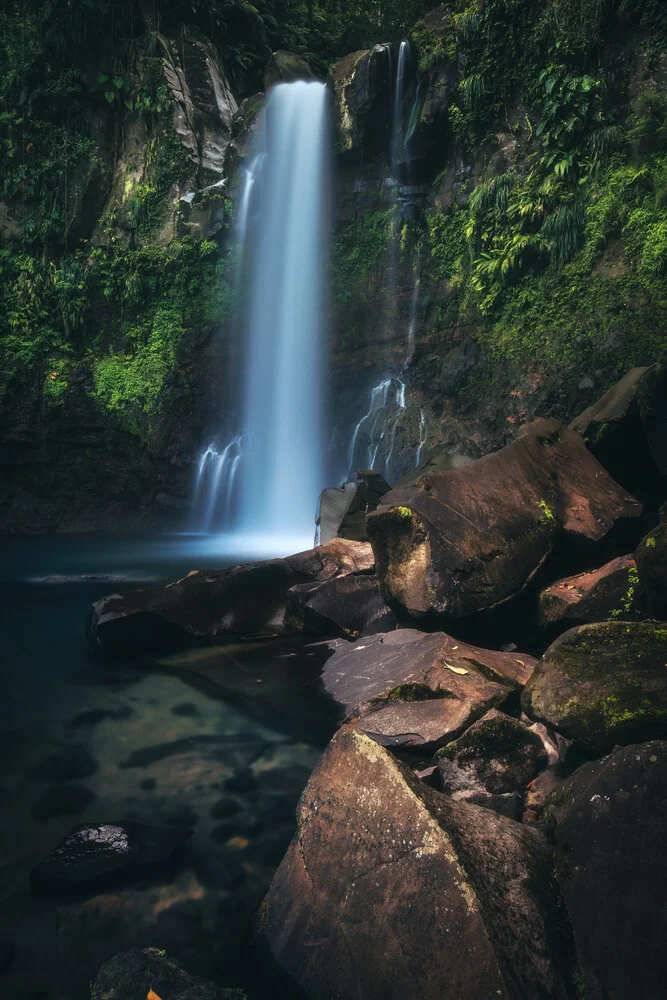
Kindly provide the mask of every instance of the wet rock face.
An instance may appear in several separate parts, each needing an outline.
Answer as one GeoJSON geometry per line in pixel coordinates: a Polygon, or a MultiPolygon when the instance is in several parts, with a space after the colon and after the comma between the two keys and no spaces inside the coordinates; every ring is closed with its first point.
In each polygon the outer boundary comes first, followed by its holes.
{"type": "Polygon", "coordinates": [[[544,654],[522,694],[522,707],[530,717],[549,724],[587,753],[598,755],[610,751],[614,746],[663,736],[667,731],[667,623],[621,621],[586,625],[572,629],[555,641],[544,654]]]}
{"type": "Polygon", "coordinates": [[[237,990],[224,989],[205,979],[189,975],[179,964],[154,947],[141,950],[126,951],[114,956],[102,965],[95,981],[91,987],[91,1000],[143,1000],[152,993],[165,1000],[244,1000],[244,994],[237,990]]]}
{"type": "Polygon", "coordinates": [[[363,996],[367,1000],[403,1000],[407,997],[438,1000],[447,995],[467,1000],[499,996],[522,1000],[565,998],[563,942],[555,895],[550,882],[550,854],[542,835],[485,809],[456,802],[428,788],[370,738],[346,726],[333,739],[307,787],[299,804],[297,833],[271,885],[262,914],[263,932],[273,955],[312,1000],[363,996]]]}
{"type": "Polygon", "coordinates": [[[667,521],[663,520],[659,525],[642,540],[635,554],[636,561],[640,584],[645,592],[649,611],[654,616],[663,620],[667,619],[667,521]]]}
{"type": "Polygon", "coordinates": [[[613,997],[617,1000],[653,1000],[664,995],[664,943],[667,938],[667,911],[664,900],[667,872],[663,837],[667,820],[667,743],[660,740],[623,748],[603,760],[583,765],[554,795],[550,809],[554,830],[557,872],[574,935],[586,991],[589,1000],[613,997]]]}
{"type": "Polygon", "coordinates": [[[285,50],[279,50],[272,53],[267,63],[264,75],[264,84],[266,91],[275,84],[293,82],[299,80],[311,81],[316,79],[312,70],[306,61],[296,54],[285,50]]]}
{"type": "Polygon", "coordinates": [[[356,472],[355,478],[339,488],[335,487],[323,490],[320,496],[317,523],[320,533],[320,542],[325,543],[336,537],[346,538],[358,541],[366,541],[366,514],[376,508],[382,496],[390,491],[390,487],[381,474],[369,469],[356,472]]]}
{"type": "Polygon", "coordinates": [[[542,627],[551,625],[559,621],[598,622],[610,619],[637,620],[641,617],[641,590],[635,560],[630,556],[624,556],[613,560],[598,569],[559,580],[543,590],[539,596],[539,619],[542,627]]]}
{"type": "Polygon", "coordinates": [[[498,652],[468,645],[442,633],[427,634],[408,629],[400,629],[383,635],[369,636],[352,645],[340,639],[311,648],[325,648],[332,654],[323,662],[321,680],[326,692],[339,707],[339,719],[354,719],[357,726],[385,745],[421,746],[428,745],[439,746],[455,737],[488,710],[506,703],[529,677],[536,661],[522,654],[498,652]]]}
{"type": "Polygon", "coordinates": [[[633,369],[595,403],[572,421],[570,427],[580,433],[593,453],[618,481],[643,501],[656,506],[665,495],[664,478],[667,474],[667,366],[655,364],[649,367],[633,369]]]}
{"type": "Polygon", "coordinates": [[[161,826],[125,821],[76,826],[31,872],[31,887],[36,894],[84,892],[108,887],[156,868],[166,863],[178,846],[185,842],[192,831],[183,827],[161,826]]]}
{"type": "Polygon", "coordinates": [[[88,639],[97,647],[130,650],[137,648],[165,649],[181,645],[191,637],[210,637],[224,633],[259,634],[282,628],[288,591],[292,586],[309,581],[323,581],[357,572],[366,572],[373,569],[372,551],[368,544],[336,539],[328,544],[287,558],[239,566],[220,571],[194,571],[178,582],[156,590],[138,590],[125,595],[110,595],[92,606],[86,628],[88,639]]]}
{"type": "Polygon", "coordinates": [[[421,476],[414,484],[393,490],[384,496],[377,510],[367,516],[367,533],[373,547],[380,586],[387,603],[415,617],[435,613],[455,619],[491,607],[518,593],[561,539],[570,538],[589,543],[599,542],[620,519],[639,516],[641,506],[608,475],[586,448],[579,435],[550,420],[538,420],[526,426],[521,437],[504,448],[457,470],[421,476]]]}
{"type": "Polygon", "coordinates": [[[383,152],[389,144],[391,114],[388,48],[377,44],[373,49],[354,52],[335,63],[330,69],[330,80],[334,94],[336,145],[337,152],[356,158],[364,154],[374,155],[383,152]]]}

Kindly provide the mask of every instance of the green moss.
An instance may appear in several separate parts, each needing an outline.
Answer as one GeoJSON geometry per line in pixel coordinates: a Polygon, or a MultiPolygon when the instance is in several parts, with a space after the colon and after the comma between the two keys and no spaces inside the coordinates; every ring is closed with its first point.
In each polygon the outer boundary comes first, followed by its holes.
{"type": "Polygon", "coordinates": [[[620,608],[612,610],[609,616],[612,620],[620,619],[624,615],[632,613],[635,609],[635,603],[637,591],[639,587],[639,577],[636,567],[631,567],[628,571],[628,586],[626,591],[621,600],[620,608]]]}
{"type": "Polygon", "coordinates": [[[554,513],[546,500],[540,499],[537,504],[541,512],[540,522],[546,525],[554,524],[556,520],[554,513]]]}
{"type": "Polygon", "coordinates": [[[399,516],[400,517],[407,520],[412,518],[412,510],[408,507],[400,506],[395,509],[399,516]]]}

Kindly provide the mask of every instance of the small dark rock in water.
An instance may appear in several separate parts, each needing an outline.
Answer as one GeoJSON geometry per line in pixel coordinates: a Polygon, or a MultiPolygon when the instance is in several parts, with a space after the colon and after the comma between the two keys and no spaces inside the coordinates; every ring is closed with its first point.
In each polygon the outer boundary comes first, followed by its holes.
{"type": "Polygon", "coordinates": [[[44,821],[58,816],[75,815],[81,812],[96,799],[96,795],[87,788],[75,785],[54,785],[45,790],[32,810],[32,817],[37,821],[44,821]]]}
{"type": "Polygon", "coordinates": [[[216,851],[216,853],[195,859],[193,865],[198,879],[204,884],[215,888],[230,889],[238,887],[245,881],[246,875],[237,851],[230,848],[216,851]]]}
{"type": "Polygon", "coordinates": [[[13,941],[3,935],[4,936],[0,936],[0,973],[4,973],[11,965],[14,959],[15,953],[15,947],[13,941]]]}
{"type": "Polygon", "coordinates": [[[147,874],[170,859],[175,850],[187,840],[192,831],[183,827],[149,825],[130,821],[120,821],[96,824],[84,824],[75,827],[31,872],[31,882],[34,893],[84,892],[117,884],[127,878],[147,874]]]}
{"type": "Polygon", "coordinates": [[[186,702],[173,706],[171,710],[172,714],[183,717],[194,717],[199,716],[200,712],[195,704],[190,702],[186,702]]]}
{"type": "Polygon", "coordinates": [[[224,782],[224,788],[229,791],[242,793],[248,791],[254,790],[257,785],[257,781],[252,771],[248,770],[238,771],[238,772],[224,782]]]}
{"type": "Polygon", "coordinates": [[[82,779],[90,776],[98,770],[98,765],[96,761],[84,747],[77,745],[64,746],[62,750],[46,758],[27,771],[28,776],[33,780],[46,781],[68,781],[82,779]]]}
{"type": "Polygon", "coordinates": [[[239,836],[246,837],[254,835],[261,830],[263,824],[259,818],[247,812],[242,812],[227,820],[215,826],[211,831],[211,838],[218,842],[225,843],[232,837],[239,836]]]}
{"type": "Polygon", "coordinates": [[[143,779],[140,783],[140,788],[145,791],[152,791],[156,789],[157,783],[154,778],[143,779]]]}
{"type": "Polygon", "coordinates": [[[171,826],[186,827],[192,827],[196,825],[198,821],[198,816],[190,806],[184,805],[173,810],[169,815],[165,817],[165,821],[171,826]]]}
{"type": "Polygon", "coordinates": [[[223,798],[213,805],[210,812],[211,817],[218,819],[226,819],[239,812],[240,808],[239,802],[231,798],[223,798]]]}
{"type": "Polygon", "coordinates": [[[119,720],[126,719],[132,716],[133,712],[129,706],[123,705],[118,710],[94,709],[86,710],[78,714],[71,719],[68,724],[68,729],[73,730],[95,726],[102,722],[109,720],[119,720]]]}
{"type": "Polygon", "coordinates": [[[103,964],[91,989],[91,1000],[143,1000],[152,993],[165,1000],[245,1000],[245,994],[238,990],[222,988],[207,980],[190,975],[176,962],[155,948],[148,948],[141,951],[136,950],[120,953],[103,964]]]}

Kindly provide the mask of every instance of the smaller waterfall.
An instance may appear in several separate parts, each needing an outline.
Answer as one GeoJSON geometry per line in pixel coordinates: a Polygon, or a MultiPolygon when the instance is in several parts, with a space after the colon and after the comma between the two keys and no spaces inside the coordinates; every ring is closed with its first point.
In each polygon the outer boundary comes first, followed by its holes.
{"type": "Polygon", "coordinates": [[[422,460],[424,447],[427,440],[427,425],[424,410],[420,408],[420,417],[419,432],[420,438],[415,460],[415,467],[419,467],[422,460]]]}
{"type": "Polygon", "coordinates": [[[209,533],[224,530],[231,518],[235,496],[234,489],[237,471],[242,457],[242,439],[236,436],[221,451],[212,443],[203,451],[198,463],[195,484],[193,504],[193,524],[197,532],[209,533]]]}
{"type": "Polygon", "coordinates": [[[393,450],[397,424],[402,413],[406,408],[406,386],[398,377],[389,377],[371,389],[369,408],[356,425],[352,435],[348,452],[348,479],[353,476],[356,468],[375,469],[381,448],[384,459],[383,467],[386,474],[393,450]]]}

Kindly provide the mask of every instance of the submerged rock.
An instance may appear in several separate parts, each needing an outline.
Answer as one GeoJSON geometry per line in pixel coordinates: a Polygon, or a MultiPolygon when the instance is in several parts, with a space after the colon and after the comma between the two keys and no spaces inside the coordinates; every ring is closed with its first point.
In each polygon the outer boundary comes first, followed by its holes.
{"type": "Polygon", "coordinates": [[[319,541],[323,544],[335,537],[347,538],[358,541],[366,541],[366,514],[376,508],[382,496],[390,491],[390,486],[381,474],[371,470],[357,471],[354,479],[346,483],[340,488],[334,487],[323,490],[320,497],[316,523],[319,530],[319,541]]]}
{"type": "Polygon", "coordinates": [[[94,982],[91,986],[91,1000],[143,1000],[147,997],[156,1000],[245,1000],[245,994],[235,989],[225,989],[205,979],[188,974],[181,965],[156,948],[122,952],[112,957],[102,965],[94,982]]]}
{"type": "Polygon", "coordinates": [[[423,475],[414,484],[390,491],[367,520],[367,533],[373,547],[380,586],[387,603],[415,617],[433,613],[456,619],[496,605],[519,593],[561,539],[570,538],[589,543],[600,541],[620,519],[639,516],[641,506],[610,477],[585,447],[579,435],[551,420],[537,420],[525,427],[522,436],[508,446],[455,471],[423,475]]]}
{"type": "Polygon", "coordinates": [[[137,877],[151,872],[168,861],[176,849],[188,839],[192,831],[184,827],[162,826],[125,821],[97,824],[84,824],[75,827],[31,872],[31,883],[34,893],[73,893],[93,891],[115,885],[129,877],[137,877]]]}
{"type": "Polygon", "coordinates": [[[530,717],[549,724],[587,753],[598,755],[609,751],[617,744],[625,744],[667,735],[667,623],[620,621],[585,625],[570,630],[558,638],[548,649],[538,664],[522,695],[523,709],[530,717]]]}
{"type": "Polygon", "coordinates": [[[660,619],[667,619],[667,521],[663,520],[660,524],[643,539],[635,553],[635,557],[640,584],[645,592],[649,611],[654,616],[660,619]]]}
{"type": "Polygon", "coordinates": [[[439,1000],[449,996],[464,1000],[501,996],[519,1000],[566,998],[567,940],[550,875],[552,865],[549,848],[539,833],[485,809],[457,802],[431,789],[370,738],[346,726],[335,735],[302,796],[298,810],[298,830],[271,885],[262,913],[263,932],[273,955],[312,1000],[334,997],[362,997],[366,1000],[439,1000]]]}
{"type": "Polygon", "coordinates": [[[664,903],[667,874],[664,839],[667,822],[667,743],[661,740],[625,747],[599,762],[585,764],[554,794],[550,807],[558,877],[574,933],[586,994],[592,1000],[609,997],[615,1000],[656,1000],[664,995],[664,945],[667,938],[667,908],[664,903]]]}
{"type": "Polygon", "coordinates": [[[385,603],[378,588],[377,578],[373,575],[354,574],[321,583],[301,584],[289,589],[284,622],[287,628],[310,635],[339,636],[352,640],[365,632],[389,631],[397,626],[396,618],[385,603]]]}
{"type": "Polygon", "coordinates": [[[369,636],[352,645],[340,639],[324,644],[331,653],[321,666],[321,682],[326,692],[339,707],[339,720],[354,718],[357,726],[385,745],[439,745],[452,739],[491,708],[503,705],[529,677],[536,661],[522,654],[506,653],[470,646],[442,633],[427,634],[408,629],[400,629],[383,635],[369,636]]]}
{"type": "Polygon", "coordinates": [[[630,371],[595,403],[572,421],[570,427],[581,434],[592,452],[619,483],[643,500],[655,503],[657,494],[666,493],[663,477],[667,476],[667,365],[656,364],[649,367],[635,368],[630,371]]]}
{"type": "Polygon", "coordinates": [[[167,649],[181,645],[191,637],[209,638],[221,634],[272,634],[282,629],[287,594],[290,588],[301,583],[327,580],[353,573],[369,571],[374,567],[370,545],[335,538],[328,544],[285,558],[238,566],[219,571],[194,571],[178,582],[156,590],[139,590],[123,595],[110,595],[93,605],[86,626],[86,633],[91,642],[98,647],[126,650],[141,648],[167,649]]]}
{"type": "Polygon", "coordinates": [[[548,757],[541,738],[517,719],[492,710],[467,730],[462,736],[438,752],[437,786],[456,799],[465,799],[484,806],[484,794],[491,796],[504,795],[522,791],[548,763],[548,757]]]}
{"type": "Polygon", "coordinates": [[[544,627],[566,619],[585,623],[605,621],[609,619],[638,620],[641,616],[641,591],[635,560],[629,555],[614,559],[598,569],[568,577],[557,581],[546,588],[539,594],[539,612],[540,624],[544,627]]]}

